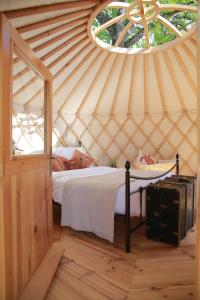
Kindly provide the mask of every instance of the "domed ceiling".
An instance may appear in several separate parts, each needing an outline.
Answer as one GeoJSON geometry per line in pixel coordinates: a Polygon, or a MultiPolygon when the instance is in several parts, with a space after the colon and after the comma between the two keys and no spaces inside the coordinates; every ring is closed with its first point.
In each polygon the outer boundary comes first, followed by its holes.
{"type": "MultiPolygon", "coordinates": [[[[134,44],[132,49],[122,47],[122,42],[130,29],[126,20],[113,47],[115,52],[111,52],[95,42],[89,31],[100,9],[113,1],[30,1],[11,1],[1,1],[0,6],[17,30],[32,49],[53,74],[53,101],[54,143],[67,145],[77,143],[80,139],[86,148],[96,159],[98,163],[108,164],[111,159],[116,158],[121,166],[128,157],[133,162],[139,149],[149,152],[161,158],[171,158],[176,152],[180,153],[183,172],[194,173],[196,168],[197,148],[197,128],[196,124],[197,98],[197,48],[196,25],[187,25],[188,32],[183,32],[177,29],[169,20],[163,21],[163,16],[160,12],[160,5],[168,5],[159,1],[117,1],[109,5],[118,5],[123,2],[122,12],[128,8],[129,12],[129,17],[143,28],[142,42],[134,44]],[[152,19],[157,18],[167,30],[171,31],[174,38],[169,42],[154,47],[151,29],[147,32],[145,23],[147,18],[152,19]],[[131,16],[129,9],[131,5],[131,16]],[[120,47],[120,51],[115,50],[120,47]]],[[[16,102],[23,97],[23,104],[27,109],[31,109],[41,91],[39,86],[33,78],[27,79],[28,70],[20,66],[20,62],[16,57],[13,62],[18,69],[15,73],[16,102]],[[30,87],[34,91],[23,96],[24,91],[30,87]]],[[[186,12],[194,14],[194,6],[190,9],[186,8],[186,12]]],[[[183,7],[175,2],[179,8],[179,12],[183,13],[183,7]]]]}

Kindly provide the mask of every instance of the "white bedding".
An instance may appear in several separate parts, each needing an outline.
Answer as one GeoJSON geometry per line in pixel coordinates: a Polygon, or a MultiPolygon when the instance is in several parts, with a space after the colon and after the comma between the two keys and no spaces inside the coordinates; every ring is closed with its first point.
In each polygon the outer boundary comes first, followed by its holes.
{"type": "MultiPolygon", "coordinates": [[[[84,207],[88,204],[86,200],[84,201],[77,202],[77,195],[82,195],[80,190],[75,192],[81,193],[76,195],[74,200],[72,200],[73,196],[69,190],[70,200],[69,202],[66,196],[68,189],[64,192],[65,186],[73,185],[73,179],[82,178],[86,178],[93,176],[109,174],[113,173],[113,178],[119,173],[123,173],[124,179],[125,182],[125,169],[118,169],[107,167],[94,167],[82,169],[58,172],[53,172],[52,176],[53,186],[53,200],[62,205],[61,226],[70,226],[73,228],[78,230],[91,231],[100,236],[112,242],[114,233],[114,213],[125,214],[125,186],[120,184],[116,192],[115,206],[111,208],[109,214],[111,221],[108,226],[105,223],[105,215],[102,224],[98,220],[98,227],[95,223],[95,218],[91,219],[91,208],[84,207]],[[90,216],[88,215],[90,210],[90,216]],[[86,203],[86,205],[82,203],[86,203]]],[[[140,212],[139,199],[139,193],[136,193],[131,196],[131,216],[138,216],[140,212]]],[[[141,170],[131,170],[131,174],[136,176],[143,177],[157,176],[163,173],[163,171],[141,170]]],[[[157,180],[133,180],[130,185],[131,191],[137,191],[140,186],[145,187],[151,182],[155,182],[157,180]]],[[[101,217],[101,214],[97,214],[94,207],[93,209],[96,214],[96,220],[101,217]]],[[[102,205],[106,205],[102,201],[102,205]]]]}

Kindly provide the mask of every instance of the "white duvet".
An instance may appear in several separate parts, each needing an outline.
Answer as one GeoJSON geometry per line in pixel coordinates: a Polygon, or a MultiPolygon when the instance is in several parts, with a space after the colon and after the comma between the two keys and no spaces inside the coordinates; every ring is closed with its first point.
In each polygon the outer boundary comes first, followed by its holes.
{"type": "MultiPolygon", "coordinates": [[[[52,176],[53,188],[53,197],[54,201],[60,204],[62,208],[61,213],[61,226],[69,226],[77,230],[89,231],[112,242],[114,237],[114,214],[125,214],[125,185],[123,184],[125,181],[125,169],[118,169],[107,167],[94,167],[82,169],[58,172],[53,172],[52,176]],[[110,181],[112,176],[113,184],[102,185],[102,178],[110,181]],[[90,184],[91,177],[95,178],[94,183],[90,184]],[[86,178],[83,180],[78,182],[78,178],[86,178]],[[101,180],[98,185],[98,175],[101,180]],[[111,176],[104,176],[107,174],[114,174],[111,176]]],[[[140,214],[139,197],[139,193],[136,193],[131,196],[131,216],[136,216],[140,214]]],[[[131,174],[140,177],[148,177],[160,175],[164,172],[162,171],[142,170],[131,170],[131,174]]],[[[130,185],[131,192],[137,191],[139,187],[146,187],[150,182],[154,182],[157,180],[133,180],[130,185]]]]}

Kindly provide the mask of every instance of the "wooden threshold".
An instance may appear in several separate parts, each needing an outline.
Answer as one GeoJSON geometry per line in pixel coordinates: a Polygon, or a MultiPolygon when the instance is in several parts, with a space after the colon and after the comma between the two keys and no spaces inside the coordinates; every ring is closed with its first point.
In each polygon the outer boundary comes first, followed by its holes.
{"type": "Polygon", "coordinates": [[[40,300],[44,299],[51,282],[56,271],[61,258],[64,251],[64,247],[59,243],[53,243],[48,252],[31,279],[25,289],[20,298],[20,300],[36,300],[34,299],[40,300]]]}

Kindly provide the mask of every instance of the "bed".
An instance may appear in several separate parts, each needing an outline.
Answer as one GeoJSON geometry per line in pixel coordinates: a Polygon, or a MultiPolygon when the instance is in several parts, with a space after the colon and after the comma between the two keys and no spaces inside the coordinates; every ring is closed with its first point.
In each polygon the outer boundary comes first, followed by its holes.
{"type": "Polygon", "coordinates": [[[144,223],[141,217],[145,215],[145,208],[144,195],[145,187],[151,183],[171,175],[172,168],[164,172],[161,170],[140,170],[136,169],[130,171],[130,164],[126,161],[126,170],[117,168],[95,166],[79,169],[56,172],[52,172],[53,194],[53,199],[57,204],[61,205],[61,226],[69,226],[76,230],[89,231],[113,243],[114,235],[114,223],[115,215],[124,216],[126,227],[126,251],[130,253],[130,233],[136,229],[130,229],[130,218],[134,216],[140,216],[140,222],[137,228],[144,223]]]}

